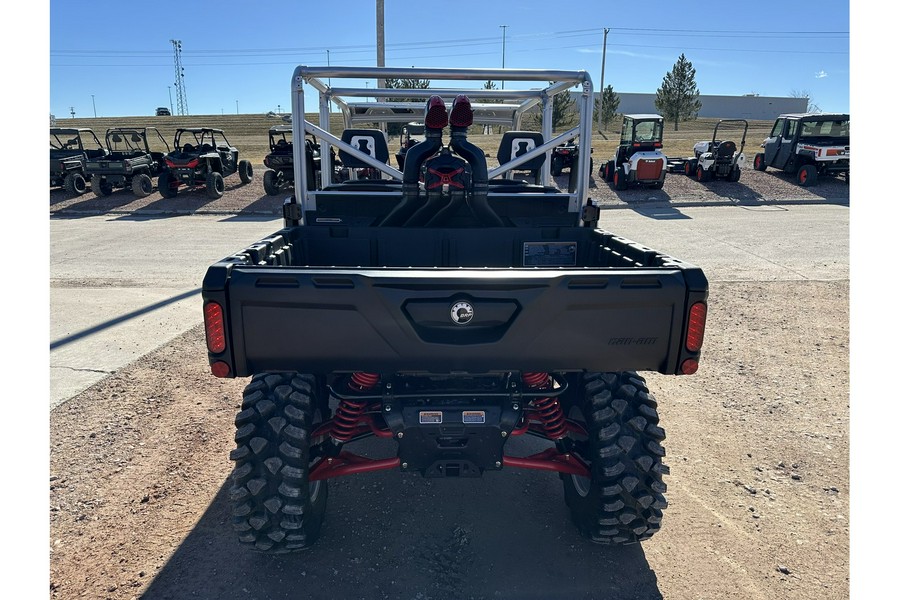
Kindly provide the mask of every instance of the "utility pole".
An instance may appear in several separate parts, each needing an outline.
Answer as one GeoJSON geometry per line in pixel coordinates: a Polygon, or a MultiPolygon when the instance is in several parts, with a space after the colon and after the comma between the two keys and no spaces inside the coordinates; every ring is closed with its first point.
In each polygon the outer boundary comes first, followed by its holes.
{"type": "Polygon", "coordinates": [[[175,69],[175,82],[178,111],[178,115],[188,115],[189,113],[186,94],[184,69],[182,65],[181,56],[182,42],[179,40],[169,39],[173,45],[175,69]]]}
{"type": "MultiPolygon", "coordinates": [[[[327,62],[327,66],[330,67],[330,49],[326,49],[327,62]]],[[[328,84],[330,88],[331,86],[331,79],[329,76],[328,80],[328,84]]]]}
{"type": "MultiPolygon", "coordinates": [[[[377,67],[385,67],[385,58],[384,54],[385,50],[384,31],[384,0],[376,0],[376,21],[377,61],[377,67]]],[[[379,78],[377,82],[378,88],[385,88],[385,79],[379,78]]]]}
{"type": "Polygon", "coordinates": [[[171,86],[167,86],[168,88],[170,104],[170,114],[171,114],[175,115],[172,101],[171,86]]]}
{"type": "Polygon", "coordinates": [[[236,114],[240,114],[239,111],[239,101],[237,100],[235,100],[236,106],[236,114]]]}
{"type": "MultiPolygon", "coordinates": [[[[501,67],[505,69],[505,50],[506,30],[509,25],[500,25],[503,31],[502,34],[502,63],[501,67]]],[[[505,85],[505,81],[501,79],[501,89],[504,89],[505,85]]]]}
{"type": "Polygon", "coordinates": [[[600,92],[598,114],[598,132],[602,132],[602,117],[604,86],[605,66],[606,48],[607,36],[610,28],[604,28],[604,32],[602,54],[601,79],[600,80],[600,92]]]}
{"type": "Polygon", "coordinates": [[[91,94],[94,117],[95,118],[97,117],[96,110],[95,99],[95,95],[93,94],[91,94]]]}
{"type": "Polygon", "coordinates": [[[75,118],[75,108],[70,106],[70,110],[71,118],[75,118]]]}

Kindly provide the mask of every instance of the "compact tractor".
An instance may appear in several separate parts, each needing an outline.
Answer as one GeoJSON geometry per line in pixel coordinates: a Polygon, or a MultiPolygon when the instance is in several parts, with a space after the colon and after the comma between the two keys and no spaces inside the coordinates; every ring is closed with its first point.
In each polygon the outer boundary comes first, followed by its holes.
{"type": "Polygon", "coordinates": [[[662,153],[663,117],[656,114],[634,114],[624,115],[620,142],[613,158],[602,165],[599,174],[601,178],[612,183],[615,190],[624,190],[634,183],[653,188],[662,188],[667,170],[667,157],[662,153]]]}

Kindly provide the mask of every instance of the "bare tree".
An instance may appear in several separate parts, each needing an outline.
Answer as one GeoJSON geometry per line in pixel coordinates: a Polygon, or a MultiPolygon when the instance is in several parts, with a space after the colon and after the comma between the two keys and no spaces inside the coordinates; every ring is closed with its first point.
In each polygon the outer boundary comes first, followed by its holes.
{"type": "Polygon", "coordinates": [[[804,89],[805,90],[792,90],[789,97],[796,98],[803,98],[807,100],[807,112],[814,113],[821,113],[822,110],[818,104],[814,100],[808,90],[804,89]]]}

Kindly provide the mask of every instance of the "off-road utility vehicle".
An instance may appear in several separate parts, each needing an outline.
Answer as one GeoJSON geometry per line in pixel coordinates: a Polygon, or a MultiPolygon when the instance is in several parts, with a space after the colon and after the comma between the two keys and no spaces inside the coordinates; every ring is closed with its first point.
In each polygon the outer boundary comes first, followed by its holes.
{"type": "MultiPolygon", "coordinates": [[[[555,177],[561,175],[564,169],[569,169],[571,173],[578,163],[578,146],[571,142],[554,148],[551,154],[550,167],[550,173],[555,177]]],[[[590,171],[593,172],[593,160],[591,157],[590,164],[590,171]]]]}
{"type": "Polygon", "coordinates": [[[659,189],[663,186],[667,170],[667,158],[662,152],[663,127],[664,121],[662,116],[655,114],[624,114],[619,145],[612,159],[602,165],[599,174],[601,178],[612,183],[615,190],[626,190],[632,183],[659,189]]]}
{"type": "Polygon", "coordinates": [[[712,140],[698,142],[693,146],[694,156],[684,162],[684,171],[687,176],[696,175],[698,181],[705,182],[720,177],[732,182],[738,181],[745,164],[744,148],[749,124],[745,119],[722,119],[715,125],[712,140]],[[743,125],[739,149],[735,142],[729,139],[718,139],[719,126],[732,127],[736,125],[743,125]]]}
{"type": "Polygon", "coordinates": [[[754,161],[754,170],[763,171],[768,167],[780,169],[789,174],[796,174],[796,180],[799,185],[804,187],[816,185],[819,176],[843,173],[849,183],[849,115],[830,113],[781,114],[776,120],[769,136],[761,145],[765,152],[756,154],[754,161]]]}
{"type": "Polygon", "coordinates": [[[157,107],[155,113],[156,116],[171,116],[171,113],[169,108],[163,107],[157,107]]]}
{"type": "Polygon", "coordinates": [[[627,544],[649,539],[659,528],[666,503],[661,429],[655,401],[638,369],[676,375],[696,373],[704,335],[708,282],[700,268],[599,228],[599,207],[588,196],[593,84],[584,70],[416,69],[299,66],[292,77],[294,140],[309,134],[383,174],[384,179],[331,183],[328,152],[323,152],[322,187],[308,188],[305,153],[295,153],[296,195],[284,203],[284,228],[210,266],[202,283],[203,308],[209,364],[216,377],[250,377],[237,417],[231,490],[232,524],[241,543],[271,554],[307,548],[320,536],[331,478],[391,469],[433,477],[474,477],[515,467],[555,472],[562,480],[563,495],[579,531],[597,543],[627,544]],[[381,158],[382,130],[358,127],[374,120],[349,99],[368,93],[388,97],[390,89],[362,89],[362,82],[403,76],[440,81],[440,96],[429,90],[403,90],[410,102],[377,102],[381,122],[407,122],[410,110],[425,123],[424,139],[409,149],[401,172],[381,158]],[[570,194],[551,186],[506,179],[506,173],[577,137],[579,149],[576,189],[570,194]],[[504,142],[512,146],[531,139],[535,147],[499,165],[489,165],[483,150],[467,139],[472,123],[501,124],[514,134],[504,142]],[[553,137],[547,99],[576,87],[580,123],[553,137]],[[342,110],[345,128],[341,139],[304,118],[307,85],[319,91],[319,123],[329,124],[329,98],[342,110]],[[523,113],[542,102],[546,116],[541,132],[519,131],[523,113]],[[375,437],[392,450],[389,458],[364,457],[355,441],[375,437]],[[543,448],[530,454],[507,448],[507,441],[528,434],[543,448]],[[470,81],[506,81],[505,90],[472,90],[470,81]],[[327,82],[332,77],[351,82],[336,92],[327,82]]]}
{"type": "Polygon", "coordinates": [[[103,157],[88,160],[85,168],[91,179],[91,187],[96,196],[101,197],[109,195],[114,189],[129,187],[136,197],[145,197],[153,191],[153,180],[166,169],[165,156],[170,150],[168,143],[154,126],[144,128],[112,128],[107,130],[105,138],[106,146],[110,153],[103,157]]]}
{"type": "Polygon", "coordinates": [[[252,164],[247,160],[240,160],[238,150],[230,144],[221,129],[205,128],[178,128],[175,133],[174,150],[166,155],[165,160],[167,168],[158,178],[158,188],[163,197],[172,198],[177,195],[179,186],[183,185],[192,190],[198,186],[205,186],[207,197],[215,199],[224,196],[225,186],[224,178],[237,172],[243,184],[251,183],[253,176],[252,164]]]}
{"type": "Polygon", "coordinates": [[[406,154],[411,147],[418,143],[420,139],[411,136],[423,136],[425,132],[425,127],[423,123],[408,123],[401,129],[400,143],[400,147],[395,156],[398,165],[398,169],[402,171],[404,167],[404,161],[406,154]]]}
{"type": "MultiPolygon", "coordinates": [[[[275,196],[285,191],[292,190],[294,183],[292,125],[280,124],[270,127],[269,132],[269,143],[270,151],[263,161],[264,165],[270,169],[263,173],[264,189],[268,195],[275,196]]],[[[314,135],[306,135],[304,150],[307,156],[308,184],[314,187],[320,179],[321,163],[320,154],[321,150],[320,145],[314,135]]],[[[335,150],[330,149],[332,156],[335,150]]]]}
{"type": "Polygon", "coordinates": [[[50,187],[63,187],[70,195],[83,195],[87,190],[87,182],[89,178],[85,171],[85,163],[89,160],[105,156],[109,153],[92,130],[88,128],[54,128],[50,127],[50,187]]]}

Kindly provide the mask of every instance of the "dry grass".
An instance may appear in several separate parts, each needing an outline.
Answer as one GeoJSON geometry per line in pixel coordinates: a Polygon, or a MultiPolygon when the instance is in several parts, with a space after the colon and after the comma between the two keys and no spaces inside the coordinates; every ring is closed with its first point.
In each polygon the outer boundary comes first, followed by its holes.
{"type": "MultiPolygon", "coordinates": [[[[243,156],[255,164],[261,165],[264,157],[268,152],[268,129],[273,125],[282,123],[281,119],[269,117],[263,114],[245,114],[241,115],[210,115],[157,117],[153,116],[98,118],[58,119],[58,127],[90,127],[101,138],[110,127],[156,127],[171,145],[177,127],[211,127],[223,130],[231,143],[239,149],[243,156]]],[[[664,151],[667,156],[677,157],[690,155],[695,142],[711,138],[717,119],[703,118],[679,124],[679,132],[670,124],[666,125],[664,137],[664,151]]],[[[592,143],[595,165],[611,157],[618,143],[621,121],[619,117],[602,134],[594,132],[592,143]]],[[[772,121],[750,121],[745,150],[749,158],[753,155],[771,128],[772,121]]],[[[470,134],[470,140],[483,149],[488,156],[495,158],[501,135],[470,134]]],[[[338,135],[344,129],[339,115],[332,115],[331,131],[338,135]]],[[[391,154],[395,153],[399,147],[399,137],[391,137],[389,143],[391,154]]],[[[307,118],[314,123],[318,123],[318,114],[308,114],[307,118]]],[[[736,132],[731,137],[738,142],[740,133],[736,132]]]]}

